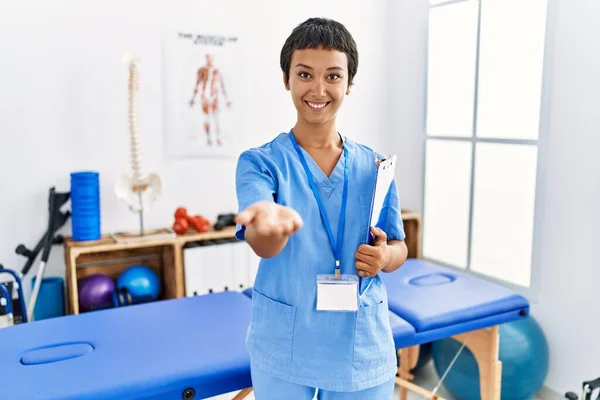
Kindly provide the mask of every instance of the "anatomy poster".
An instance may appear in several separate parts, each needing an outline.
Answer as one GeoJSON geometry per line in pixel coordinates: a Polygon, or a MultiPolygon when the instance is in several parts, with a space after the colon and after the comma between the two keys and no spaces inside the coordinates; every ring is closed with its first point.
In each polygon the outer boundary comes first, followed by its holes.
{"type": "Polygon", "coordinates": [[[240,129],[240,102],[238,94],[240,85],[236,79],[235,66],[240,65],[238,43],[238,37],[206,33],[198,33],[183,31],[167,31],[164,44],[164,131],[167,154],[172,158],[214,156],[221,157],[232,157],[234,150],[232,146],[240,129]]]}

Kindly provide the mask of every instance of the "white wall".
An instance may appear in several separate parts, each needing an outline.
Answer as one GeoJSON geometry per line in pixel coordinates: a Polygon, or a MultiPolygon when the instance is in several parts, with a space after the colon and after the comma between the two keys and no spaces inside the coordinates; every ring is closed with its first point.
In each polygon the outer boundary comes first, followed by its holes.
{"type": "Polygon", "coordinates": [[[594,379],[600,375],[600,344],[597,339],[600,326],[598,306],[600,302],[600,271],[597,252],[600,235],[600,158],[598,154],[600,146],[600,46],[596,39],[600,37],[600,2],[588,0],[556,1],[556,18],[552,53],[550,83],[549,131],[546,145],[545,186],[542,196],[543,222],[539,234],[541,264],[539,301],[532,306],[532,312],[540,321],[549,341],[551,352],[548,386],[560,392],[580,388],[583,380],[594,379]]]}
{"type": "MultiPolygon", "coordinates": [[[[161,47],[161,32],[164,27],[202,33],[233,34],[239,37],[243,56],[237,72],[244,76],[244,99],[237,99],[236,106],[245,110],[242,132],[236,142],[238,152],[270,140],[279,132],[289,130],[295,122],[296,114],[288,92],[284,90],[279,65],[279,54],[286,37],[297,24],[312,16],[328,16],[342,21],[354,35],[360,50],[359,69],[355,86],[340,114],[338,129],[349,137],[381,149],[385,141],[385,119],[381,117],[388,101],[383,94],[387,85],[384,31],[385,9],[362,1],[307,1],[297,6],[276,0],[203,2],[182,0],[165,2],[131,1],[38,1],[0,2],[0,88],[0,180],[3,189],[0,199],[0,263],[20,270],[25,260],[13,251],[20,242],[32,248],[46,229],[48,188],[55,185],[58,191],[69,191],[69,172],[76,170],[98,170],[101,175],[102,232],[137,230],[137,219],[113,194],[115,178],[128,169],[127,92],[126,69],[122,61],[125,52],[132,51],[141,56],[141,144],[144,170],[162,175],[165,194],[145,220],[148,228],[170,226],[175,208],[184,205],[193,213],[215,218],[218,213],[235,212],[237,208],[234,185],[235,159],[168,159],[163,152],[163,94],[161,47]]],[[[61,246],[54,246],[50,260],[48,275],[64,275],[64,254],[61,246]]],[[[70,235],[70,222],[61,233],[70,235]]]]}
{"type": "MultiPolygon", "coordinates": [[[[532,314],[542,326],[550,345],[550,368],[546,383],[549,388],[560,393],[570,390],[579,391],[582,381],[600,377],[600,345],[598,341],[600,326],[598,307],[600,303],[600,272],[597,251],[600,234],[600,77],[600,23],[600,3],[592,0],[549,0],[551,30],[548,68],[549,108],[547,117],[548,133],[540,139],[542,184],[539,203],[542,219],[535,238],[540,259],[539,290],[532,302],[532,314]]],[[[423,72],[425,65],[426,43],[423,36],[427,28],[428,8],[426,2],[419,4],[410,0],[391,1],[390,18],[398,20],[389,27],[395,42],[390,62],[399,73],[394,75],[395,82],[390,89],[392,97],[403,96],[398,100],[393,100],[390,123],[393,133],[391,140],[394,149],[403,155],[398,165],[405,167],[406,185],[400,185],[401,197],[405,206],[421,211],[424,114],[423,110],[424,94],[423,72]]]]}
{"type": "MultiPolygon", "coordinates": [[[[283,1],[224,1],[211,3],[187,1],[154,2],[129,2],[21,1],[16,6],[4,1],[0,15],[0,88],[0,182],[3,188],[0,203],[0,262],[20,268],[25,260],[13,252],[18,242],[33,246],[45,229],[47,188],[55,184],[58,190],[68,190],[69,171],[80,169],[98,169],[102,174],[102,206],[104,231],[136,229],[136,219],[111,195],[115,177],[127,168],[125,74],[121,60],[124,51],[137,51],[143,59],[141,125],[144,169],[162,173],[166,194],[146,221],[153,227],[171,225],[172,211],[181,204],[208,217],[235,210],[234,159],[204,159],[167,160],[162,151],[162,123],[160,30],[163,26],[207,31],[234,30],[245,40],[245,61],[238,71],[247,75],[246,126],[238,150],[261,143],[294,124],[295,116],[287,93],[282,87],[278,63],[279,49],[294,25],[312,15],[332,16],[344,22],[356,36],[361,57],[356,85],[339,119],[341,131],[384,152],[399,152],[400,195],[404,207],[420,211],[422,179],[422,135],[424,119],[424,76],[428,7],[426,1],[394,0],[380,3],[353,1],[308,1],[297,7],[283,1]]],[[[545,215],[537,237],[541,256],[540,290],[531,310],[543,327],[552,348],[547,386],[560,392],[579,388],[582,380],[600,376],[600,347],[597,343],[600,272],[593,251],[600,234],[600,182],[598,178],[600,142],[600,50],[597,39],[600,35],[600,3],[592,0],[548,0],[556,6],[553,39],[548,141],[541,144],[546,157],[541,207],[545,215]]],[[[54,247],[49,274],[62,275],[64,268],[62,248],[54,247]]]]}
{"type": "Polygon", "coordinates": [[[426,54],[429,5],[427,1],[401,0],[389,0],[387,4],[388,10],[388,48],[387,65],[390,84],[386,95],[389,100],[387,119],[389,125],[388,132],[390,151],[398,154],[397,169],[398,189],[402,207],[410,210],[421,211],[423,146],[425,114],[426,54]]]}

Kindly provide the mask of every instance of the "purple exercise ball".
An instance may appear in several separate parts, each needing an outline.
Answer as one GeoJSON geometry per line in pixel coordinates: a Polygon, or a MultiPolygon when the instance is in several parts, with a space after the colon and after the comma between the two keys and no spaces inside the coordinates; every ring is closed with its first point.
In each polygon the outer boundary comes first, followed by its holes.
{"type": "Polygon", "coordinates": [[[115,290],[115,284],[112,278],[101,274],[96,274],[81,279],[78,283],[79,289],[78,291],[80,308],[85,311],[91,310],[94,306],[98,306],[110,302],[112,299],[112,295],[115,290]]]}

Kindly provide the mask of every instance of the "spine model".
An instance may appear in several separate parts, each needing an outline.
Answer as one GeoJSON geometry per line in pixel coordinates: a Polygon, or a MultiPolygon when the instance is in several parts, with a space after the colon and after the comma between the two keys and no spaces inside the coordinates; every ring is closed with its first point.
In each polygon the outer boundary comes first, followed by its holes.
{"type": "Polygon", "coordinates": [[[127,205],[132,212],[139,213],[140,227],[140,235],[144,236],[144,214],[152,203],[162,194],[162,186],[160,177],[156,174],[152,173],[146,176],[143,171],[140,148],[139,121],[138,117],[139,113],[140,76],[139,59],[133,55],[128,55],[124,58],[128,68],[128,122],[131,174],[123,174],[118,178],[116,183],[115,192],[118,198],[127,204],[127,205]]]}
{"type": "Polygon", "coordinates": [[[141,158],[139,148],[139,125],[138,121],[139,107],[139,69],[138,60],[132,57],[129,63],[128,107],[129,132],[130,138],[130,150],[132,174],[132,191],[137,192],[143,189],[143,176],[141,164],[141,158]]]}

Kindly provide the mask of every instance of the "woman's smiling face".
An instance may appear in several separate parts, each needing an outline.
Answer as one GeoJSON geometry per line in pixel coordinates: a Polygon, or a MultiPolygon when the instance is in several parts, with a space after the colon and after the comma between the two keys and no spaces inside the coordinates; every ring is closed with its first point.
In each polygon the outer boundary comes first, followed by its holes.
{"type": "Polygon", "coordinates": [[[286,89],[290,90],[293,101],[298,113],[298,118],[311,125],[321,125],[334,120],[348,90],[348,60],[346,54],[337,50],[315,49],[295,50],[291,59],[289,80],[286,84],[286,89]]]}

